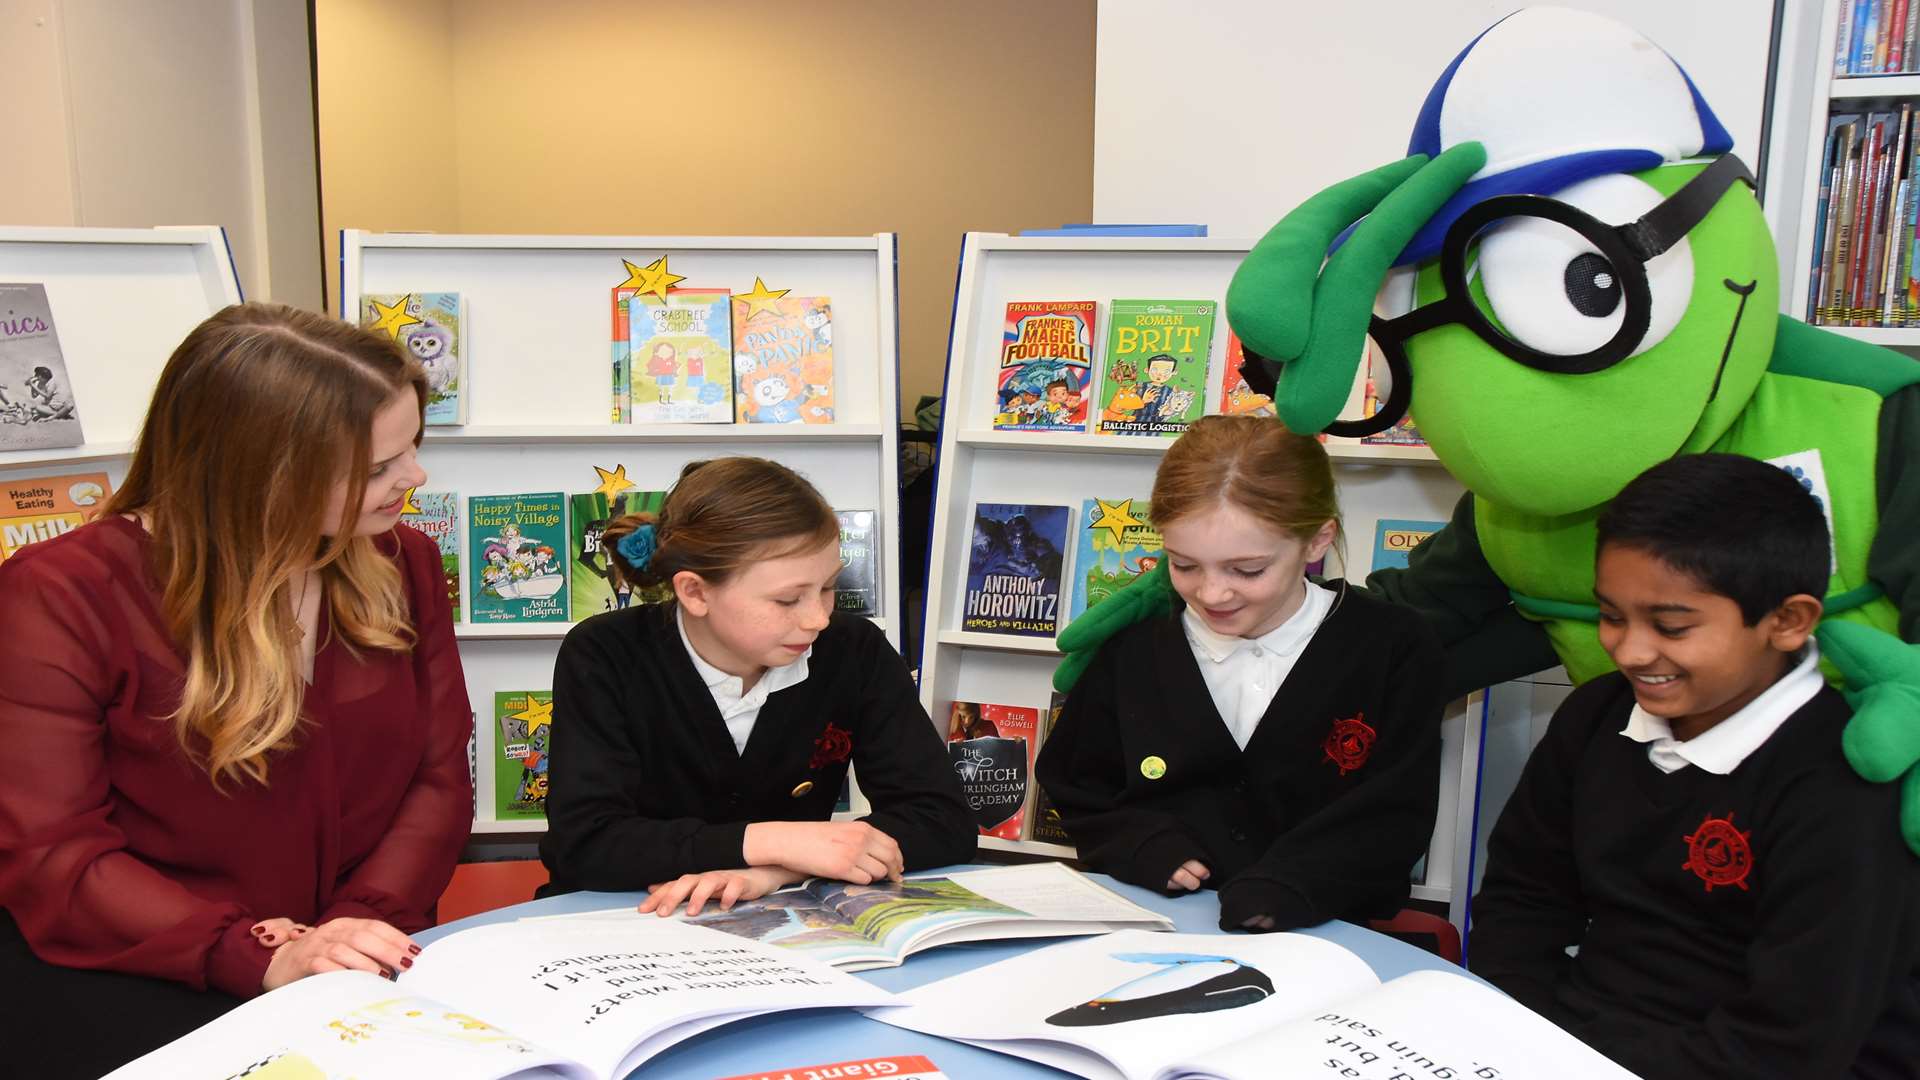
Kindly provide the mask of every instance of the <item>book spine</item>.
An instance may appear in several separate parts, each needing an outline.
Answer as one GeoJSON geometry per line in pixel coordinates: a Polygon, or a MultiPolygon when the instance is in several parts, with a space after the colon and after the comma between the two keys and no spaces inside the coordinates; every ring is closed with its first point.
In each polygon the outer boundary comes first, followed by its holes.
{"type": "Polygon", "coordinates": [[[1888,164],[1889,186],[1882,253],[1874,268],[1879,277],[1876,298],[1877,323],[1890,326],[1895,288],[1894,272],[1898,264],[1899,241],[1904,232],[1904,218],[1907,201],[1907,161],[1911,134],[1912,106],[1907,104],[1902,106],[1898,139],[1888,164]]]}
{"type": "Polygon", "coordinates": [[[1845,76],[1848,72],[1854,9],[1857,5],[1853,0],[1840,0],[1838,17],[1839,21],[1836,31],[1832,73],[1835,77],[1845,76]]]}
{"type": "Polygon", "coordinates": [[[1916,34],[1916,26],[1920,26],[1920,11],[1915,10],[1911,0],[1907,0],[1907,14],[1902,52],[1903,66],[1897,70],[1904,72],[1913,71],[1916,67],[1916,47],[1920,45],[1920,40],[1916,34]]]}
{"type": "Polygon", "coordinates": [[[1877,19],[1880,0],[1870,0],[1866,8],[1866,19],[1860,41],[1859,49],[1855,59],[1855,72],[1861,74],[1871,73],[1877,70],[1875,63],[1875,49],[1877,38],[1877,19]]]}
{"type": "Polygon", "coordinates": [[[1870,5],[1868,0],[1856,0],[1847,47],[1846,65],[1848,74],[1858,74],[1863,70],[1861,66],[1861,52],[1865,39],[1866,22],[1870,5]]]}
{"type": "Polygon", "coordinates": [[[1860,147],[1856,123],[1848,123],[1845,136],[1846,154],[1842,178],[1832,197],[1838,202],[1835,254],[1829,273],[1830,282],[1827,296],[1828,322],[1837,325],[1845,323],[1844,305],[1847,269],[1850,264],[1854,194],[1859,163],[1860,147]]]}
{"type": "Polygon", "coordinates": [[[1815,213],[1815,234],[1812,246],[1809,292],[1806,304],[1806,321],[1817,324],[1824,322],[1823,303],[1827,283],[1826,272],[1832,253],[1834,218],[1832,192],[1837,179],[1836,156],[1840,131],[1836,125],[1831,127],[1822,158],[1822,169],[1815,213]]]}
{"type": "Polygon", "coordinates": [[[1884,125],[1875,175],[1875,189],[1872,208],[1870,243],[1865,253],[1861,323],[1869,327],[1877,322],[1883,282],[1883,268],[1885,237],[1894,181],[1893,153],[1896,134],[1890,115],[1884,125]]]}
{"type": "Polygon", "coordinates": [[[1853,240],[1846,269],[1847,281],[1845,291],[1843,325],[1856,325],[1863,276],[1863,253],[1870,243],[1870,228],[1871,184],[1875,156],[1873,144],[1878,127],[1870,123],[1863,133],[1859,166],[1855,179],[1853,226],[1853,240]]]}
{"type": "Polygon", "coordinates": [[[1882,70],[1888,72],[1896,72],[1902,70],[1905,29],[1909,0],[1892,0],[1892,14],[1887,35],[1888,42],[1886,62],[1882,70]]]}

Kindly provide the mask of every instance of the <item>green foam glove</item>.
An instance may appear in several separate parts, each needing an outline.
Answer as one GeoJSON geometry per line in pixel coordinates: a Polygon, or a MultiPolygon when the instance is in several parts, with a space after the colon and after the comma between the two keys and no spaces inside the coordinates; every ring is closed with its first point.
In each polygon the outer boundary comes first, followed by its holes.
{"type": "Polygon", "coordinates": [[[1849,762],[1862,777],[1879,784],[1905,777],[1902,789],[1901,830],[1911,850],[1920,855],[1920,645],[1909,644],[1871,626],[1832,619],[1820,625],[1817,636],[1823,653],[1845,680],[1844,694],[1855,711],[1843,734],[1843,749],[1849,762]]]}
{"type": "Polygon", "coordinates": [[[1092,606],[1071,622],[1059,636],[1058,644],[1065,656],[1053,675],[1053,688],[1062,693],[1069,692],[1108,638],[1131,624],[1172,612],[1178,598],[1171,585],[1167,559],[1162,558],[1154,568],[1092,606]]]}

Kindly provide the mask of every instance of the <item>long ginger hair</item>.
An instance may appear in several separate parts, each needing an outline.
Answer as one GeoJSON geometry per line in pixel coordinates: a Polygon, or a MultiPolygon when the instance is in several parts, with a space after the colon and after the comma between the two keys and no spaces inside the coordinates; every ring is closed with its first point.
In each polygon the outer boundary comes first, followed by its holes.
{"type": "Polygon", "coordinates": [[[409,387],[424,409],[428,388],[423,370],[391,341],[334,319],[278,304],[249,303],[226,307],[195,328],[174,351],[159,378],[125,481],[102,512],[137,516],[152,534],[150,572],[160,587],[162,612],[173,641],[187,657],[180,703],[171,718],[182,746],[218,786],[229,780],[267,781],[270,755],[291,745],[298,735],[305,688],[300,661],[301,636],[292,601],[307,570],[317,569],[325,604],[317,633],[337,635],[349,649],[409,651],[414,639],[401,575],[368,537],[354,537],[371,463],[371,430],[375,414],[409,387]],[[347,488],[343,521],[324,521],[330,493],[344,477],[347,488]]]}

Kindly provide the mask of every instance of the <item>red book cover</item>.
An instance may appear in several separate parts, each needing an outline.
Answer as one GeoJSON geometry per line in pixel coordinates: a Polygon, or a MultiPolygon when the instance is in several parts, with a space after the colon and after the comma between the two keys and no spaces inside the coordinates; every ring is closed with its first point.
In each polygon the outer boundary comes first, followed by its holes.
{"type": "Polygon", "coordinates": [[[1021,837],[1040,720],[1039,709],[1005,705],[956,701],[950,707],[948,741],[950,758],[981,834],[1015,841],[1021,837]]]}
{"type": "Polygon", "coordinates": [[[1253,392],[1241,373],[1245,362],[1243,346],[1237,335],[1229,331],[1219,387],[1219,413],[1223,415],[1249,415],[1270,418],[1276,414],[1271,397],[1253,392]]]}

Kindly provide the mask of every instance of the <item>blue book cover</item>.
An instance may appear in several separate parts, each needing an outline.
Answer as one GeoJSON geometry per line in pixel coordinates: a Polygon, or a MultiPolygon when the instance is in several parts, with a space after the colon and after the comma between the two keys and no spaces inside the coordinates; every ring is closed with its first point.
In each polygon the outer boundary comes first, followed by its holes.
{"type": "Polygon", "coordinates": [[[1389,567],[1405,568],[1408,564],[1408,557],[1413,548],[1447,524],[1441,521],[1398,519],[1380,519],[1377,524],[1371,569],[1375,571],[1389,567]]]}
{"type": "Polygon", "coordinates": [[[982,503],[975,508],[961,629],[968,631],[1031,636],[1054,636],[1059,626],[1062,576],[1070,510],[1066,506],[982,503]]]}
{"type": "Polygon", "coordinates": [[[1074,584],[1069,621],[1155,567],[1162,554],[1162,537],[1150,522],[1148,499],[1108,499],[1090,498],[1083,503],[1074,564],[1074,584]]]}

